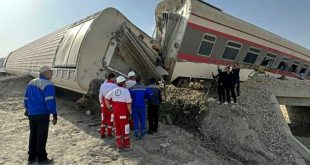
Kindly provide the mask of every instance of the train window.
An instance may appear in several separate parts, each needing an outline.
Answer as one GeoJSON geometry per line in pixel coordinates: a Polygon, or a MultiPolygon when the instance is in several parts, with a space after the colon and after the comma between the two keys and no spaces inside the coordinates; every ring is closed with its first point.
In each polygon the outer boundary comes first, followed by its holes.
{"type": "Polygon", "coordinates": [[[198,54],[200,55],[209,56],[211,54],[216,41],[216,37],[208,34],[206,34],[204,35],[199,48],[198,54]]]}
{"type": "Polygon", "coordinates": [[[285,61],[281,61],[277,68],[277,69],[287,71],[289,68],[288,63],[285,61]]]}
{"type": "Polygon", "coordinates": [[[297,71],[298,66],[300,62],[296,61],[294,61],[291,67],[290,71],[296,73],[297,71]]]}
{"type": "Polygon", "coordinates": [[[297,68],[298,66],[294,64],[292,64],[290,71],[292,72],[296,72],[297,70],[297,68]]]}
{"type": "Polygon", "coordinates": [[[300,72],[298,73],[301,74],[305,74],[307,70],[307,68],[301,68],[300,72]]]}
{"type": "Polygon", "coordinates": [[[251,64],[254,64],[261,51],[261,50],[254,48],[249,48],[249,50],[246,55],[243,62],[251,64]]]}
{"type": "Polygon", "coordinates": [[[271,67],[274,62],[274,61],[276,57],[276,55],[269,53],[268,52],[265,58],[264,58],[261,64],[263,66],[267,67],[271,67]]]}
{"type": "Polygon", "coordinates": [[[223,59],[234,60],[236,59],[237,55],[238,55],[242,45],[241,44],[229,41],[226,46],[224,53],[222,57],[223,59]]]}

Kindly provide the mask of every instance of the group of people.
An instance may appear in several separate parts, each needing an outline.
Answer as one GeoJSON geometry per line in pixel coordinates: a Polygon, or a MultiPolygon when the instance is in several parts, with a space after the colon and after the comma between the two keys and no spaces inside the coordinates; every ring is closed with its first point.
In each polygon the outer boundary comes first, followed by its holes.
{"type": "Polygon", "coordinates": [[[217,79],[218,89],[219,104],[226,104],[231,103],[231,95],[234,103],[237,103],[236,91],[238,97],[240,94],[240,78],[239,74],[240,70],[240,67],[238,63],[236,63],[232,66],[232,70],[230,66],[225,67],[224,72],[222,70],[218,64],[217,70],[218,68],[218,74],[216,75],[214,75],[213,71],[212,74],[213,78],[217,79]]]}
{"type": "Polygon", "coordinates": [[[102,117],[101,129],[100,130],[101,138],[112,137],[112,132],[113,126],[115,129],[116,146],[118,151],[130,150],[130,141],[129,132],[132,127],[134,131],[134,137],[136,140],[145,138],[146,131],[145,127],[146,115],[146,108],[148,111],[148,115],[149,127],[148,134],[156,133],[158,128],[158,116],[159,106],[162,100],[161,92],[156,84],[156,79],[151,77],[150,81],[150,85],[146,87],[141,81],[143,79],[139,76],[136,76],[135,72],[132,71],[128,73],[129,80],[122,76],[118,76],[117,79],[115,74],[111,73],[107,76],[107,80],[101,85],[99,93],[99,100],[101,105],[102,117]]]}
{"type": "MultiPolygon", "coordinates": [[[[129,137],[130,127],[133,127],[135,139],[145,139],[146,107],[148,111],[149,128],[148,133],[156,133],[158,129],[158,123],[159,107],[162,100],[161,93],[157,85],[156,84],[157,82],[155,78],[151,78],[147,87],[142,84],[140,76],[136,76],[135,72],[129,72],[128,74],[129,80],[122,76],[118,76],[117,79],[115,74],[111,73],[107,76],[107,80],[102,84],[100,89],[99,100],[101,104],[102,115],[101,134],[101,138],[112,137],[112,129],[115,128],[115,134],[117,151],[130,150],[130,139],[129,137]]],[[[47,156],[46,147],[50,117],[51,113],[53,116],[53,125],[57,124],[57,115],[55,89],[53,82],[51,81],[53,74],[51,68],[44,66],[39,68],[39,77],[30,81],[26,89],[24,97],[24,102],[25,110],[24,115],[28,117],[29,121],[30,133],[28,151],[28,163],[32,164],[37,161],[40,164],[48,164],[53,162],[53,159],[49,159],[47,156]]]]}
{"type": "MultiPolygon", "coordinates": [[[[161,92],[154,77],[149,80],[150,85],[146,86],[142,83],[142,78],[132,71],[128,73],[129,80],[122,76],[117,76],[112,73],[108,74],[107,79],[100,87],[99,96],[99,100],[101,105],[102,119],[100,132],[101,138],[112,137],[112,130],[115,129],[116,146],[118,151],[130,150],[130,139],[129,132],[133,127],[135,139],[144,139],[146,132],[145,124],[146,120],[146,114],[148,114],[149,129],[148,134],[156,133],[158,129],[158,125],[159,107],[162,101],[161,92]]],[[[48,66],[44,66],[39,69],[40,74],[39,78],[31,80],[27,87],[24,98],[25,114],[29,119],[30,130],[30,134],[28,156],[28,162],[36,161],[44,163],[49,163],[53,161],[47,158],[46,145],[48,134],[49,120],[50,114],[53,114],[53,125],[57,124],[56,98],[54,85],[51,80],[52,78],[52,71],[48,66]]],[[[222,71],[218,65],[218,75],[212,74],[213,78],[217,78],[219,100],[220,104],[226,104],[231,102],[230,95],[232,96],[234,103],[237,103],[236,92],[239,97],[240,91],[240,78],[239,76],[240,68],[237,62],[230,70],[229,66],[225,67],[225,71],[222,71]]]]}

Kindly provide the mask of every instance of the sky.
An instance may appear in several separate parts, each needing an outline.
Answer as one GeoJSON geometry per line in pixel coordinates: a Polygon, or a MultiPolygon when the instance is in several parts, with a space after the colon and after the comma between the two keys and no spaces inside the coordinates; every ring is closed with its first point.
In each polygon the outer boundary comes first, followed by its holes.
{"type": "MultiPolygon", "coordinates": [[[[113,7],[119,10],[136,25],[145,32],[152,35],[155,25],[155,18],[154,14],[156,5],[160,0],[15,0],[0,0],[0,57],[5,57],[10,52],[24,45],[67,25],[79,20],[108,7],[113,7]]],[[[310,0],[300,0],[296,1],[290,0],[205,0],[205,1],[222,9],[227,13],[241,19],[272,32],[303,46],[310,49],[310,0]]]]}

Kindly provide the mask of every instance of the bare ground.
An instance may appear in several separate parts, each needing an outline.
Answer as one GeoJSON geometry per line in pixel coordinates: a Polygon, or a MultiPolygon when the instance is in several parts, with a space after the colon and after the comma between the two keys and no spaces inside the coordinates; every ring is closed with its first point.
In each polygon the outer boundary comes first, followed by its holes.
{"type": "MultiPolygon", "coordinates": [[[[54,158],[54,164],[217,164],[230,164],[228,159],[223,158],[212,151],[202,147],[200,140],[179,127],[168,125],[160,124],[159,133],[154,135],[147,136],[145,140],[132,141],[132,151],[120,153],[115,151],[115,139],[105,139],[103,140],[99,138],[98,126],[92,126],[99,123],[99,116],[93,115],[85,116],[85,109],[80,109],[74,102],[61,98],[57,99],[58,106],[59,120],[57,125],[50,125],[49,136],[47,146],[48,157],[54,158]]],[[[24,77],[6,78],[2,77],[0,80],[0,130],[1,134],[0,139],[0,164],[27,164],[27,151],[29,131],[28,124],[28,120],[23,114],[24,110],[23,105],[23,96],[24,90],[30,78],[24,77]]]]}

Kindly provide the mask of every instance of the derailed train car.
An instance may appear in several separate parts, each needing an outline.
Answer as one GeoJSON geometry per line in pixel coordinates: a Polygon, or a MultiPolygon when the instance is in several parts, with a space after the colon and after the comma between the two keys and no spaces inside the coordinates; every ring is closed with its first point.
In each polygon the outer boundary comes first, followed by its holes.
{"type": "Polygon", "coordinates": [[[103,78],[106,73],[111,72],[126,76],[128,72],[132,70],[139,71],[140,75],[147,79],[153,77],[160,78],[160,66],[156,66],[156,60],[158,60],[157,52],[151,48],[154,44],[153,39],[139,29],[134,25],[123,15],[115,9],[111,8],[106,9],[54,32],[10,53],[5,64],[6,72],[18,75],[29,74],[33,76],[38,76],[38,71],[39,67],[44,65],[49,66],[53,69],[54,75],[52,80],[57,86],[81,93],[87,93],[90,87],[92,80],[103,78]]]}
{"type": "Polygon", "coordinates": [[[168,75],[165,79],[177,85],[185,85],[192,80],[211,79],[211,72],[217,72],[217,65],[226,66],[237,62],[243,66],[240,73],[241,81],[245,81],[248,77],[256,69],[276,77],[285,76],[289,78],[297,78],[301,75],[310,80],[310,50],[302,47],[281,37],[234,17],[211,5],[200,0],[164,0],[157,5],[155,13],[156,22],[155,39],[150,37],[135,26],[123,15],[115,9],[111,8],[106,9],[63,28],[10,53],[5,63],[5,68],[8,73],[20,75],[25,74],[38,75],[38,68],[43,65],[52,66],[54,73],[53,80],[57,86],[83,93],[88,93],[92,80],[103,78],[107,72],[114,72],[120,75],[125,75],[131,70],[135,70],[146,79],[153,77],[159,78],[163,75],[168,75]]]}
{"type": "Polygon", "coordinates": [[[242,81],[245,81],[252,72],[257,68],[264,70],[266,74],[278,77],[285,76],[288,78],[297,78],[301,75],[310,80],[310,50],[309,50],[283,38],[225,13],[220,9],[200,0],[166,0],[159,3],[156,8],[156,40],[161,43],[162,58],[165,67],[169,73],[169,79],[179,85],[186,84],[192,79],[211,79],[211,72],[217,73],[217,65],[226,66],[237,62],[243,66],[240,75],[242,81]]]}

